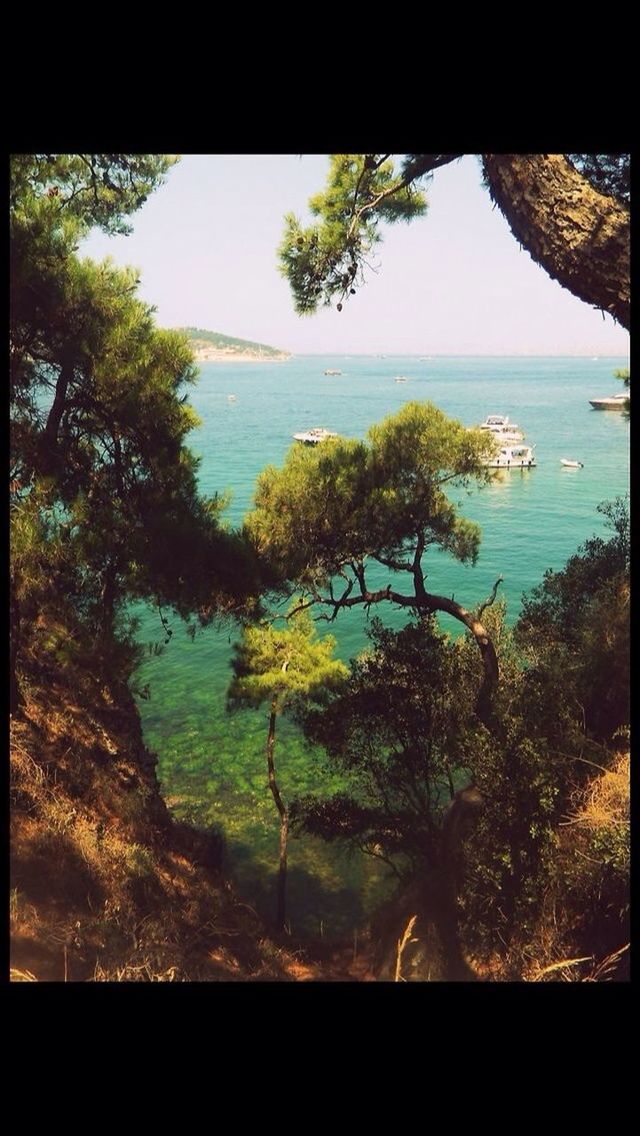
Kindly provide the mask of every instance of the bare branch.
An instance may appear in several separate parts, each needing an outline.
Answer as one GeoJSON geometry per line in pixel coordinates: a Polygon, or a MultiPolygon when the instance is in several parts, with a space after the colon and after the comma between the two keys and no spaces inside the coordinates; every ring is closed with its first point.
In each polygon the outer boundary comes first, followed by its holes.
{"type": "Polygon", "coordinates": [[[503,583],[503,577],[501,573],[493,585],[491,595],[477,608],[476,613],[477,620],[481,618],[486,608],[492,605],[496,598],[497,589],[502,581],[503,583]]]}

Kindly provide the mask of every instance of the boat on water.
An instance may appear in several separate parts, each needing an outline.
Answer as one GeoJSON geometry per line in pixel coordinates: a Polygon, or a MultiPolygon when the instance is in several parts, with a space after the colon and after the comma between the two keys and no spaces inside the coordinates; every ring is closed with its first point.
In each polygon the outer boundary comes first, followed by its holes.
{"type": "Polygon", "coordinates": [[[536,461],[532,446],[525,445],[501,445],[494,456],[484,461],[484,465],[489,468],[502,469],[519,469],[532,468],[536,466],[536,461]]]}
{"type": "Polygon", "coordinates": [[[407,377],[399,375],[395,377],[395,382],[398,383],[402,383],[407,381],[407,377]]]}
{"type": "Polygon", "coordinates": [[[308,430],[296,433],[293,436],[294,440],[298,441],[306,445],[316,445],[329,439],[337,437],[337,433],[323,428],[316,427],[308,430]]]}
{"type": "Polygon", "coordinates": [[[508,416],[502,415],[488,415],[484,423],[480,424],[478,428],[482,430],[489,431],[501,442],[515,442],[524,440],[524,434],[517,424],[510,423],[508,416]]]}
{"type": "Polygon", "coordinates": [[[612,395],[599,399],[589,400],[591,407],[598,410],[624,410],[626,404],[630,399],[630,390],[612,395]]]}
{"type": "Polygon", "coordinates": [[[342,371],[338,369],[327,369],[324,371],[324,375],[329,376],[338,376],[342,375],[342,371]]]}
{"type": "Polygon", "coordinates": [[[584,463],[576,460],[566,459],[562,458],[560,461],[562,466],[566,468],[583,468],[584,463]]]}
{"type": "Polygon", "coordinates": [[[234,394],[229,394],[227,397],[230,402],[236,401],[236,395],[234,394]]]}

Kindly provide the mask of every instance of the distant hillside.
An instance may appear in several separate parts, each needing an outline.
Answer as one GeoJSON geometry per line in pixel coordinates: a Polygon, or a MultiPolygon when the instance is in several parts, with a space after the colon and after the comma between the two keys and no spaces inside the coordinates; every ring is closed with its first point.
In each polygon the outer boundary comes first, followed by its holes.
{"type": "Polygon", "coordinates": [[[278,349],[271,346],[228,336],[215,332],[193,327],[178,328],[187,335],[194,349],[197,359],[201,361],[267,361],[281,361],[290,358],[290,353],[278,349]]]}

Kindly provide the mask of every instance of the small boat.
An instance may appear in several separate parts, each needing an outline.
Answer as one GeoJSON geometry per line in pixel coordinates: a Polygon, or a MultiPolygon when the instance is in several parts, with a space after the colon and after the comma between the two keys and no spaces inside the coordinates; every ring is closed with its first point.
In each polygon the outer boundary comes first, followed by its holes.
{"type": "Polygon", "coordinates": [[[329,431],[324,428],[312,428],[309,430],[293,434],[293,439],[307,445],[316,445],[329,439],[337,437],[337,433],[329,431]]]}
{"type": "Polygon", "coordinates": [[[536,466],[536,460],[533,451],[534,447],[523,445],[501,445],[495,456],[483,462],[487,468],[506,469],[519,469],[532,468],[536,466]]]}
{"type": "Polygon", "coordinates": [[[230,402],[236,401],[236,397],[235,394],[229,394],[227,397],[230,402]]]}
{"type": "Polygon", "coordinates": [[[604,398],[589,400],[591,406],[597,410],[624,410],[628,401],[630,400],[630,393],[628,390],[623,393],[618,393],[604,398]]]}
{"type": "Polygon", "coordinates": [[[584,463],[575,460],[565,459],[560,459],[562,467],[569,468],[583,468],[584,463]]]}
{"type": "Polygon", "coordinates": [[[510,423],[508,416],[502,415],[489,415],[484,422],[478,428],[482,430],[489,431],[501,442],[515,442],[524,440],[524,434],[517,424],[510,423]]]}
{"type": "Polygon", "coordinates": [[[407,377],[405,376],[396,376],[395,378],[395,382],[398,383],[402,383],[407,381],[407,377]]]}
{"type": "Polygon", "coordinates": [[[324,375],[329,376],[338,376],[342,375],[342,371],[337,369],[328,369],[324,371],[324,375]]]}

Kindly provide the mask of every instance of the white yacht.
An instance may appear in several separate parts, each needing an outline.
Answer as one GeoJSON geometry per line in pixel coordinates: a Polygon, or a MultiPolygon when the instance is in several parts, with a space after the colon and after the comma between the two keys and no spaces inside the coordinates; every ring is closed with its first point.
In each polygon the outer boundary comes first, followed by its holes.
{"type": "Polygon", "coordinates": [[[490,468],[501,469],[519,469],[532,468],[536,466],[536,461],[532,446],[512,444],[510,445],[500,445],[496,453],[492,458],[485,460],[484,465],[490,468]]]}
{"type": "Polygon", "coordinates": [[[508,417],[503,415],[489,415],[486,419],[484,423],[480,424],[479,429],[489,431],[495,436],[498,441],[505,442],[523,441],[524,434],[517,424],[510,423],[508,417]]]}
{"type": "Polygon", "coordinates": [[[604,398],[589,400],[590,404],[594,409],[601,410],[625,410],[625,405],[630,399],[630,390],[624,391],[604,398]]]}
{"type": "Polygon", "coordinates": [[[337,433],[322,428],[316,427],[293,435],[294,440],[298,441],[306,445],[316,445],[329,439],[337,437],[337,433]]]}

